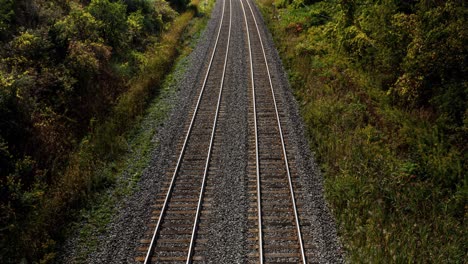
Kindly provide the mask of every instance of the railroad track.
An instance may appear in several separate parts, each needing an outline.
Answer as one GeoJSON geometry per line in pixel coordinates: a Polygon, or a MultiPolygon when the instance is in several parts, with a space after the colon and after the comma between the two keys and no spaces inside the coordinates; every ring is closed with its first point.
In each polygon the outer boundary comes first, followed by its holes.
{"type": "MultiPolygon", "coordinates": [[[[250,196],[249,223],[249,239],[252,250],[249,261],[253,263],[270,263],[274,262],[289,263],[307,263],[307,257],[306,248],[311,246],[304,243],[304,231],[302,227],[310,225],[300,214],[301,206],[302,189],[300,185],[293,156],[288,148],[288,130],[284,122],[285,117],[281,100],[274,87],[261,33],[258,26],[256,15],[249,0],[240,0],[242,5],[246,28],[251,76],[249,112],[249,149],[248,172],[248,188],[250,196]]],[[[305,237],[309,241],[309,236],[305,237]]]]}
{"type": "Polygon", "coordinates": [[[192,114],[183,143],[179,145],[181,149],[172,175],[168,175],[168,179],[157,198],[152,220],[149,226],[153,231],[150,239],[141,241],[143,245],[138,251],[147,253],[136,257],[136,262],[151,263],[167,262],[172,263],[190,263],[204,260],[203,254],[194,255],[195,251],[203,251],[203,245],[207,239],[200,238],[205,234],[197,231],[204,225],[203,220],[209,212],[211,198],[210,193],[213,188],[206,186],[210,176],[216,173],[216,168],[210,168],[210,161],[212,157],[212,153],[216,151],[214,141],[220,112],[226,68],[228,59],[231,29],[231,0],[223,0],[222,14],[210,60],[201,89],[192,114]]]}
{"type": "Polygon", "coordinates": [[[247,236],[250,253],[246,258],[246,262],[263,264],[272,262],[291,263],[306,263],[311,246],[307,241],[311,241],[310,233],[302,227],[311,225],[301,214],[303,202],[303,195],[296,168],[295,160],[288,139],[288,129],[282,101],[271,77],[270,70],[263,42],[263,36],[258,26],[256,13],[250,0],[223,0],[221,17],[216,38],[198,97],[191,112],[192,118],[185,128],[187,133],[178,145],[180,152],[173,164],[174,170],[169,173],[161,191],[157,198],[150,227],[153,231],[147,234],[148,239],[143,239],[136,261],[146,263],[180,263],[205,262],[209,227],[207,224],[213,199],[213,191],[212,178],[219,173],[217,165],[210,162],[218,155],[222,155],[217,147],[224,133],[217,128],[218,121],[223,120],[223,113],[229,111],[223,103],[223,89],[229,51],[232,22],[232,1],[240,1],[235,6],[242,8],[244,24],[239,26],[244,29],[247,43],[245,47],[250,55],[247,59],[250,75],[250,84],[247,88],[250,95],[248,105],[248,165],[246,174],[249,203],[247,236]]]}

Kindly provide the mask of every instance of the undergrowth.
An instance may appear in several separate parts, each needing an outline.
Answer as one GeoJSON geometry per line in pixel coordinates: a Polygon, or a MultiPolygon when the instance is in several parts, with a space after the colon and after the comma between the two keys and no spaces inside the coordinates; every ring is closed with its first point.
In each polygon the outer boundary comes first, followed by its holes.
{"type": "MultiPolygon", "coordinates": [[[[105,118],[99,119],[91,119],[89,131],[82,131],[85,135],[74,152],[70,153],[61,176],[52,186],[36,186],[29,193],[39,200],[29,211],[26,219],[21,219],[22,226],[7,228],[18,231],[16,237],[7,238],[16,243],[6,248],[9,252],[4,260],[8,262],[16,260],[29,261],[36,263],[50,263],[56,259],[57,249],[70,231],[65,228],[72,221],[87,219],[89,226],[81,230],[82,237],[91,237],[96,232],[103,232],[105,224],[110,220],[115,210],[115,202],[122,197],[131,193],[147,160],[152,147],[151,140],[155,131],[155,127],[136,133],[134,127],[138,127],[142,122],[148,124],[148,120],[144,120],[145,113],[153,118],[152,122],[160,122],[170,108],[160,98],[166,96],[170,92],[162,89],[163,83],[179,55],[188,53],[188,42],[196,31],[201,29],[200,22],[195,23],[193,19],[196,15],[204,19],[198,11],[198,1],[194,1],[184,12],[177,16],[152,45],[139,56],[139,69],[125,86],[129,88],[119,96],[105,118]],[[128,159],[134,159],[136,155],[142,157],[129,169],[128,159]],[[124,184],[119,177],[124,169],[127,176],[124,184]],[[114,197],[104,195],[113,191],[114,197]],[[109,207],[100,206],[100,203],[109,207]]],[[[97,246],[94,238],[87,241],[90,251],[97,246]]],[[[115,71],[125,71],[125,65],[117,65],[115,71]]]]}
{"type": "MultiPolygon", "coordinates": [[[[78,242],[75,244],[76,256],[73,263],[86,263],[87,256],[98,249],[99,242],[98,238],[106,233],[106,226],[110,222],[117,211],[119,203],[123,197],[129,196],[136,190],[138,182],[142,173],[148,165],[151,158],[151,153],[157,146],[158,142],[155,141],[155,134],[158,133],[158,128],[166,118],[172,106],[170,101],[176,92],[175,85],[176,81],[171,73],[166,78],[160,94],[151,102],[141,123],[137,128],[132,130],[127,137],[128,141],[127,151],[121,159],[116,163],[109,163],[95,173],[101,175],[98,177],[109,178],[113,182],[112,186],[103,189],[98,192],[93,194],[87,202],[87,206],[82,209],[78,212],[78,220],[72,223],[68,231],[69,236],[75,235],[78,230],[78,242]]],[[[177,63],[176,68],[181,68],[186,67],[186,60],[183,58],[177,63]]]]}
{"type": "Polygon", "coordinates": [[[325,195],[336,219],[342,242],[346,250],[347,259],[352,263],[464,263],[467,258],[467,186],[466,122],[455,130],[449,129],[437,119],[437,113],[430,107],[413,107],[397,104],[385,86],[388,81],[388,72],[364,68],[336,44],[337,39],[332,37],[338,35],[341,10],[337,1],[286,1],[258,0],[289,74],[289,79],[298,102],[306,126],[309,142],[325,176],[325,195]]]}

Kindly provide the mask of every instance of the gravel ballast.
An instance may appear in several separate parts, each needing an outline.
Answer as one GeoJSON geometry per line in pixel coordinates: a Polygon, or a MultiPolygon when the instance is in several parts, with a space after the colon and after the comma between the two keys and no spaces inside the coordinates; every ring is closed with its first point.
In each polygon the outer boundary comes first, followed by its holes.
{"type": "MultiPolygon", "coordinates": [[[[247,224],[246,213],[248,209],[248,200],[245,191],[246,184],[244,175],[247,168],[247,144],[248,136],[247,115],[248,111],[247,107],[248,97],[247,90],[249,79],[249,70],[247,66],[248,52],[245,47],[246,43],[246,37],[242,27],[243,17],[239,1],[232,0],[232,21],[231,38],[222,101],[225,110],[221,114],[217,129],[223,133],[219,137],[221,154],[211,164],[218,167],[221,173],[213,177],[214,195],[212,203],[208,244],[209,252],[205,257],[209,263],[243,263],[247,252],[245,232],[247,224]]],[[[227,6],[230,0],[225,0],[227,6]]]]}
{"type": "MultiPolygon", "coordinates": [[[[225,86],[222,99],[225,108],[217,129],[222,131],[221,136],[222,141],[219,146],[222,154],[214,158],[213,162],[220,165],[219,169],[222,173],[213,180],[213,198],[207,237],[206,263],[246,263],[249,250],[246,242],[248,201],[246,191],[246,181],[248,150],[248,108],[249,98],[247,93],[250,77],[247,44],[243,14],[238,0],[232,0],[233,8],[233,16],[230,51],[226,73],[225,86]]],[[[174,87],[177,91],[169,100],[173,108],[168,117],[158,129],[154,139],[158,144],[152,152],[150,161],[147,167],[142,173],[135,192],[121,201],[118,206],[118,211],[106,228],[106,232],[99,239],[98,250],[89,255],[83,263],[135,263],[136,250],[140,245],[140,239],[145,238],[145,232],[150,231],[147,226],[155,203],[155,198],[162,188],[163,181],[167,180],[166,172],[173,171],[172,162],[178,151],[176,146],[185,135],[185,125],[190,118],[194,100],[198,95],[217,32],[223,2],[218,0],[213,9],[210,19],[195,48],[188,58],[187,68],[174,74],[178,80],[174,87]]],[[[306,216],[312,224],[313,243],[316,259],[310,259],[309,263],[344,263],[343,254],[337,236],[335,224],[323,196],[323,179],[311,153],[305,135],[305,129],[298,110],[298,106],[291,92],[285,72],[271,37],[262,19],[259,19],[259,27],[263,38],[276,92],[284,103],[287,120],[283,120],[289,127],[289,135],[298,168],[301,184],[306,191],[306,216]]],[[[60,261],[64,263],[77,263],[75,256],[76,252],[74,240],[72,238],[66,245],[60,261]]],[[[257,19],[261,17],[260,12],[255,8],[257,19]]]]}

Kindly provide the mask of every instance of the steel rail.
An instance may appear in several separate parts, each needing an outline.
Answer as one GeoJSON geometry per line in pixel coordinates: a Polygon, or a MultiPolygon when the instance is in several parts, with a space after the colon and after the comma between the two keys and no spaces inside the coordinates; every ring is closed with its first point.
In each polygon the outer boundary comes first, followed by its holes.
{"type": "Polygon", "coordinates": [[[240,1],[242,8],[243,13],[246,27],[247,35],[248,46],[250,65],[250,70],[252,90],[253,104],[254,125],[255,141],[255,146],[256,168],[257,192],[257,200],[258,224],[259,228],[258,232],[259,256],[260,264],[264,264],[263,253],[263,240],[262,225],[261,202],[260,177],[259,162],[258,140],[257,119],[256,106],[255,85],[254,78],[253,63],[251,47],[249,27],[247,21],[247,17],[245,11],[244,4],[243,6],[243,1],[240,1]]]}
{"type": "Polygon", "coordinates": [[[153,250],[155,246],[158,234],[162,221],[162,219],[165,213],[169,199],[171,195],[176,177],[179,170],[181,161],[185,151],[188,139],[192,130],[195,118],[198,111],[202,96],[204,92],[216,50],[223,23],[225,6],[225,1],[223,1],[222,13],[215,43],[208,67],[206,72],[200,93],[196,104],[194,113],[193,113],[189,127],[185,137],[182,149],[178,158],[177,164],[172,177],[171,182],[166,195],[159,217],[158,221],[153,234],[147,254],[145,259],[144,264],[148,264],[151,263],[151,259],[153,254],[153,250]]]}
{"type": "Polygon", "coordinates": [[[282,147],[289,184],[289,185],[295,218],[296,228],[301,251],[302,263],[306,263],[306,257],[302,238],[300,225],[295,198],[293,186],[291,177],[287,155],[284,140],[277,104],[272,82],[270,72],[266,55],[262,39],[256,18],[251,6],[249,0],[246,0],[255,23],[256,28],[260,42],[265,62],[269,80],[270,87],[274,103],[275,110],[276,114],[276,117],[281,139],[282,147]]]}
{"type": "Polygon", "coordinates": [[[226,49],[226,53],[224,61],[223,72],[221,77],[220,88],[217,104],[216,110],[215,117],[213,121],[213,125],[210,142],[208,153],[205,164],[204,173],[201,187],[199,197],[196,214],[193,227],[187,259],[186,264],[192,263],[192,257],[195,238],[197,231],[200,214],[206,184],[206,180],[208,172],[210,158],[211,156],[212,150],[218,118],[221,101],[224,84],[226,70],[227,66],[229,50],[230,40],[231,35],[232,15],[232,0],[229,0],[230,11],[229,16],[229,24],[227,45],[226,49]]]}

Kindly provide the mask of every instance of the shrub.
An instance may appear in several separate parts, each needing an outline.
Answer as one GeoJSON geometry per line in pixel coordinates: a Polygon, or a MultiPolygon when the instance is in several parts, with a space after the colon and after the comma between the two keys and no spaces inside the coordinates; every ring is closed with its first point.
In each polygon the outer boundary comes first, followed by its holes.
{"type": "Polygon", "coordinates": [[[93,177],[92,171],[125,148],[124,134],[143,111],[147,97],[168,68],[176,53],[175,47],[178,42],[171,42],[171,49],[157,54],[149,53],[148,49],[160,40],[160,36],[177,14],[164,0],[121,1],[99,0],[85,1],[0,0],[0,209],[3,213],[0,217],[0,263],[17,263],[21,261],[51,261],[54,256],[55,239],[70,215],[69,209],[79,207],[89,193],[110,181],[93,177]],[[165,58],[158,64],[161,72],[146,72],[151,79],[146,81],[136,89],[131,79],[147,67],[148,55],[165,58]],[[136,105],[122,105],[125,100],[136,105]]]}
{"type": "Polygon", "coordinates": [[[14,14],[13,7],[13,0],[0,0],[0,40],[5,31],[9,29],[11,20],[14,14]]]}
{"type": "Polygon", "coordinates": [[[100,35],[104,37],[105,43],[117,49],[123,49],[127,47],[128,39],[124,36],[127,32],[127,26],[126,7],[123,3],[119,1],[115,2],[111,2],[108,0],[92,0],[87,8],[87,9],[92,16],[102,23],[102,27],[100,29],[100,35]]]}

